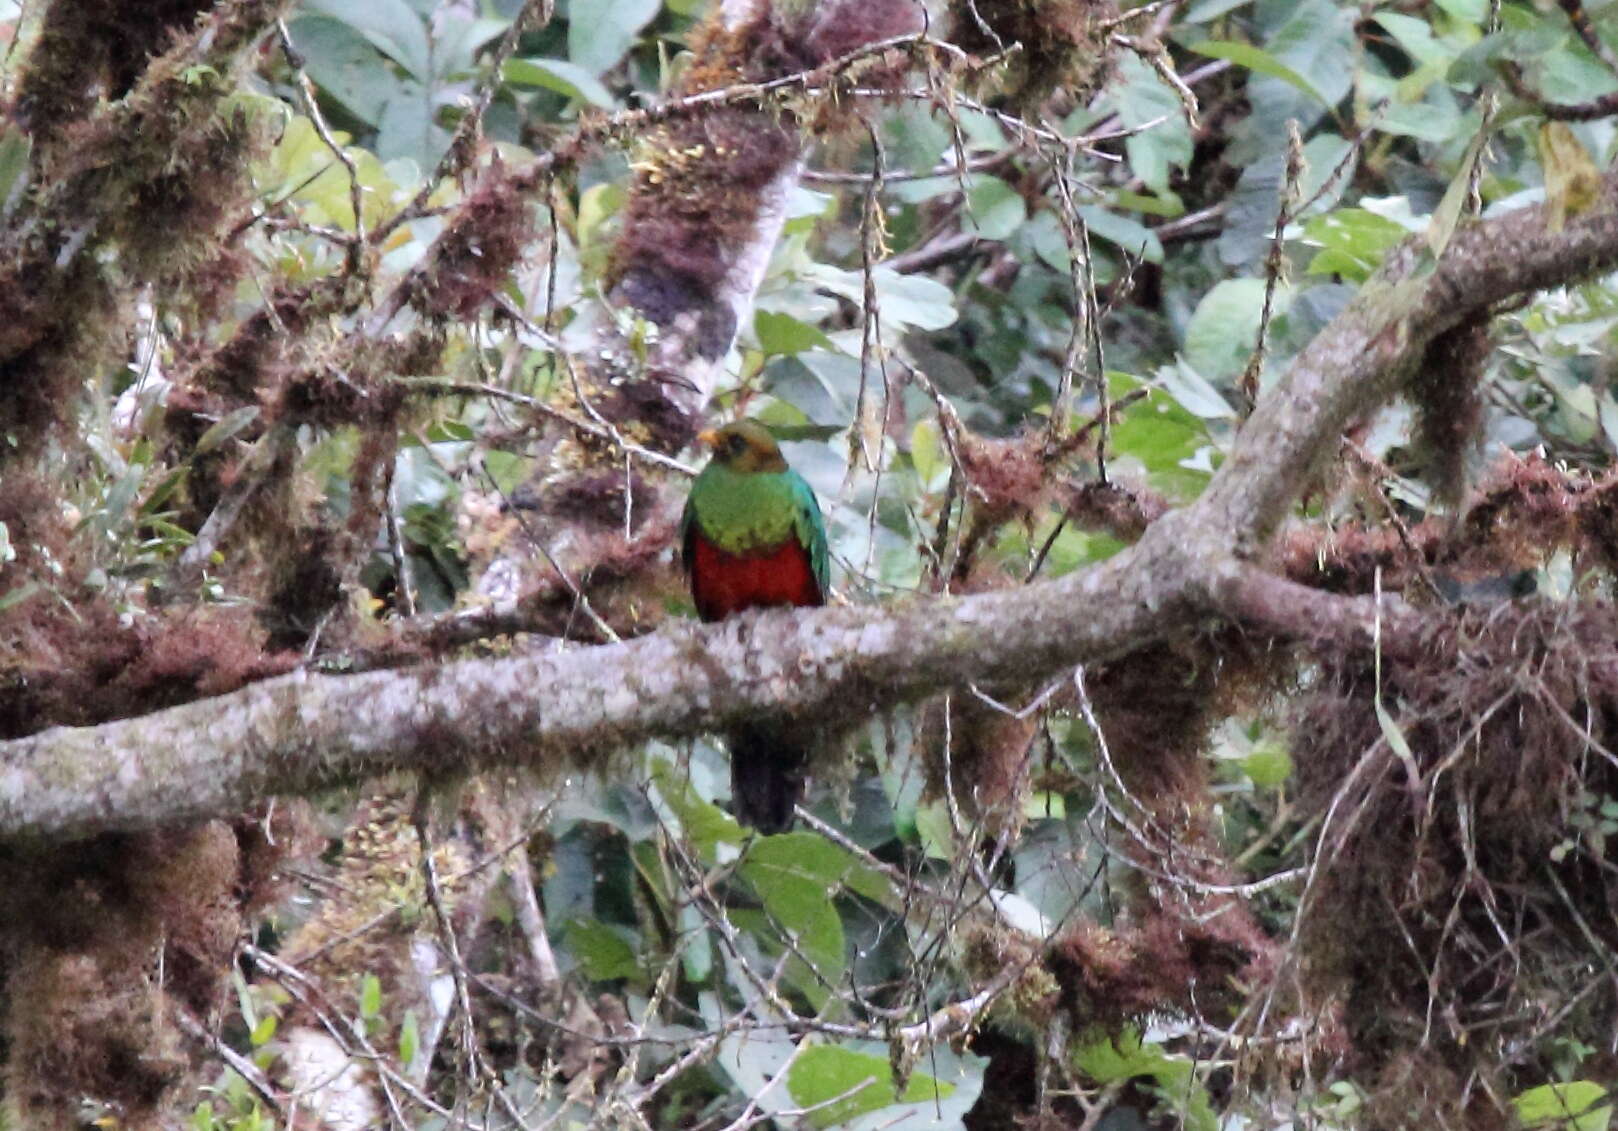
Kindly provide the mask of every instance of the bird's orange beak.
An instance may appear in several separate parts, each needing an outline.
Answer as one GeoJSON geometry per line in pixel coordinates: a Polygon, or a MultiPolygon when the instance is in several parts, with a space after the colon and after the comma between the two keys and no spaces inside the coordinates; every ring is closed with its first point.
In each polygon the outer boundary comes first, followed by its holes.
{"type": "Polygon", "coordinates": [[[712,451],[718,447],[720,437],[717,430],[710,429],[700,432],[696,438],[698,444],[704,448],[712,451]]]}

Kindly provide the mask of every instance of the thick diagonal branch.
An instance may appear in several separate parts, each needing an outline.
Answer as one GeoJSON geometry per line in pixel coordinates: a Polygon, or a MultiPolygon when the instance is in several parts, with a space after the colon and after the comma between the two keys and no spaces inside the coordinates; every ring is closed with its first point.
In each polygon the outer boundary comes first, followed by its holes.
{"type": "MultiPolygon", "coordinates": [[[[617,748],[648,737],[690,735],[765,712],[853,714],[971,682],[1033,683],[1074,664],[1104,660],[1201,619],[1257,610],[1274,630],[1314,631],[1318,619],[1294,586],[1267,597],[1238,555],[1262,543],[1337,444],[1341,429],[1391,395],[1428,340],[1471,310],[1618,266],[1618,217],[1612,213],[1610,188],[1602,207],[1552,234],[1535,207],[1457,233],[1437,269],[1422,274],[1417,252],[1402,248],[1364,294],[1318,336],[1254,413],[1230,458],[1199,501],[1154,523],[1135,547],[1078,574],[1012,591],[916,602],[899,608],[774,612],[707,627],[682,625],[624,644],[349,676],[290,675],[148,716],[81,730],[58,729],[0,745],[0,837],[65,838],[234,812],[264,794],[304,792],[390,770],[521,763],[555,769],[592,765],[617,748]]],[[[1364,602],[1336,611],[1350,641],[1375,619],[1375,609],[1364,602]]]]}

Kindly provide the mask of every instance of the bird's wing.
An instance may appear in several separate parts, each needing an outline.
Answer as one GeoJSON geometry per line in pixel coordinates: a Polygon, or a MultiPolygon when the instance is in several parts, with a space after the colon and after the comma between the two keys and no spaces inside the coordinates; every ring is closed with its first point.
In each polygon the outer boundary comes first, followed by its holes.
{"type": "Polygon", "coordinates": [[[794,531],[800,544],[809,552],[811,568],[823,600],[830,594],[828,545],[824,519],[814,492],[807,482],[796,471],[789,471],[792,480],[795,508],[794,531]]]}

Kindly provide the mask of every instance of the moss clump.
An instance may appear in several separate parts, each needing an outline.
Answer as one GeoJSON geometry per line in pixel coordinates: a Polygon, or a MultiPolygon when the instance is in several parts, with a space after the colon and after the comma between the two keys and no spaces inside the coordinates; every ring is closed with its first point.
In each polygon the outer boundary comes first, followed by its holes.
{"type": "MultiPolygon", "coordinates": [[[[796,162],[805,143],[804,129],[825,133],[847,119],[846,113],[802,119],[802,108],[782,105],[772,108],[721,106],[664,124],[643,136],[631,157],[635,180],[608,272],[609,285],[616,297],[664,329],[687,317],[691,321],[697,353],[708,360],[721,357],[735,334],[735,315],[723,290],[739,250],[754,240],[765,190],[796,162]]],[[[836,0],[826,5],[762,5],[757,17],[732,28],[718,7],[693,38],[693,61],[684,74],[678,94],[689,95],[806,72],[866,45],[920,30],[920,10],[909,0],[836,0]]],[[[887,71],[863,73],[866,84],[890,85],[903,73],[894,61],[872,60],[887,71]]]]}
{"type": "Polygon", "coordinates": [[[1492,352],[1488,311],[1481,312],[1435,338],[1428,346],[1409,388],[1417,411],[1416,446],[1428,466],[1427,474],[1442,502],[1458,504],[1465,490],[1468,458],[1480,442],[1484,408],[1481,392],[1485,366],[1492,352]]]}
{"type": "Polygon", "coordinates": [[[1618,770],[1607,754],[1618,740],[1618,610],[1588,598],[1577,605],[1523,602],[1484,608],[1446,607],[1431,612],[1422,637],[1383,656],[1380,683],[1371,656],[1324,659],[1316,690],[1298,721],[1293,747],[1304,805],[1330,816],[1321,835],[1320,864],[1301,913],[1299,969],[1316,1004],[1339,1005],[1357,1076],[1399,1082],[1411,1056],[1439,1065],[1456,1082],[1504,1070],[1524,1073],[1502,1095],[1546,1079],[1543,1018],[1555,1014],[1557,1041],[1603,1039],[1612,1032],[1612,1003],[1583,1002],[1588,970],[1606,960],[1618,942],[1611,910],[1618,897],[1599,816],[1604,800],[1618,795],[1618,770]],[[1378,701],[1392,723],[1378,723],[1378,701]]]}
{"type": "Polygon", "coordinates": [[[1112,65],[1107,26],[1119,13],[1111,0],[973,0],[951,0],[951,40],[972,53],[986,56],[1020,44],[1020,49],[1009,59],[1005,75],[998,82],[998,88],[1014,108],[1028,112],[1039,107],[1049,95],[1061,89],[1080,102],[1109,79],[1112,65]]]}
{"type": "Polygon", "coordinates": [[[309,843],[296,807],[275,820],[276,843],[269,844],[258,821],[235,828],[221,821],[145,834],[111,834],[44,851],[9,845],[0,852],[9,881],[0,892],[0,944],[6,971],[6,1093],[27,1126],[73,1126],[86,1099],[109,1106],[125,1126],[153,1125],[190,1070],[176,1014],[182,1011],[207,1026],[223,1004],[236,946],[247,925],[246,915],[274,890],[273,876],[309,843]]]}

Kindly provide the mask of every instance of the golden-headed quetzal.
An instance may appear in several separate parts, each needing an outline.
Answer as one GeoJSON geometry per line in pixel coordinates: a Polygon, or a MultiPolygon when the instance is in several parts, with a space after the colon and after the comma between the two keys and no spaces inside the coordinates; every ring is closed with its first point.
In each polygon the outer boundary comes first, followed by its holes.
{"type": "MultiPolygon", "coordinates": [[[[700,618],[711,622],[748,609],[773,606],[816,606],[824,604],[828,588],[828,560],[825,524],[809,483],[787,465],[774,438],[762,425],[745,419],[702,434],[698,440],[712,451],[712,458],[695,479],[682,517],[682,556],[700,618]]],[[[738,726],[725,736],[730,750],[736,818],[766,834],[782,832],[791,826],[794,807],[802,797],[811,742],[802,726],[784,722],[758,722],[738,726]]]]}

